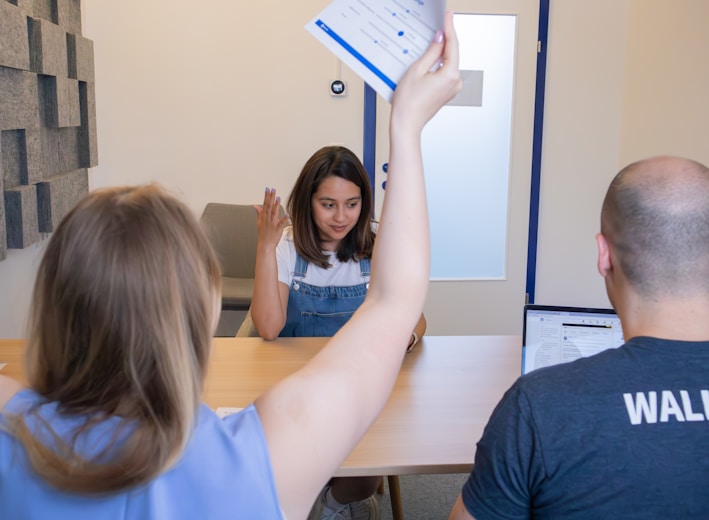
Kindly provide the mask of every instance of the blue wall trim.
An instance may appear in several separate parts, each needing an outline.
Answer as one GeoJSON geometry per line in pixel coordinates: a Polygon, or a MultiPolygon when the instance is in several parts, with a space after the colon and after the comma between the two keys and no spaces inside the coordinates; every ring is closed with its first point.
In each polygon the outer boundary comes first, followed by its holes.
{"type": "Polygon", "coordinates": [[[526,291],[529,303],[534,303],[535,299],[538,236],[540,191],[544,109],[548,29],[549,8],[550,0],[540,0],[538,39],[541,45],[537,58],[536,85],[533,140],[529,222],[526,291]]]}
{"type": "MultiPolygon", "coordinates": [[[[373,201],[375,196],[375,185],[376,177],[375,173],[376,163],[376,118],[377,96],[376,92],[372,87],[365,83],[364,88],[364,113],[363,136],[363,164],[369,175],[373,201]]],[[[372,212],[372,217],[374,217],[374,209],[375,205],[373,203],[372,212]]]]}

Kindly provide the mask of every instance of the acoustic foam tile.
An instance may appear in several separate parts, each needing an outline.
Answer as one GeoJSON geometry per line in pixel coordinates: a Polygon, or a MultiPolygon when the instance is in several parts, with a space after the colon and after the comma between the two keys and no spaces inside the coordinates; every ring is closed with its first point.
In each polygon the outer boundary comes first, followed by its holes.
{"type": "Polygon", "coordinates": [[[42,180],[74,170],[81,167],[79,155],[81,136],[81,127],[51,128],[42,127],[40,132],[42,147],[42,169],[43,173],[42,180]]]}
{"type": "Polygon", "coordinates": [[[56,0],[57,4],[57,19],[56,23],[65,29],[69,33],[82,33],[81,20],[81,11],[80,0],[56,0]]]}
{"type": "Polygon", "coordinates": [[[53,76],[68,77],[67,32],[61,27],[45,20],[36,18],[29,18],[29,32],[30,52],[31,70],[36,73],[53,76]]]}
{"type": "Polygon", "coordinates": [[[5,189],[13,188],[27,183],[25,134],[24,130],[8,130],[4,131],[0,131],[0,165],[2,168],[2,178],[5,189]]]}
{"type": "Polygon", "coordinates": [[[9,130],[25,128],[37,128],[39,124],[39,114],[37,80],[37,76],[31,73],[10,68],[0,67],[0,130],[9,130]]]}
{"type": "Polygon", "coordinates": [[[94,82],[94,62],[93,41],[76,34],[69,33],[67,37],[69,68],[69,77],[88,82],[94,82]]]}
{"type": "Polygon", "coordinates": [[[29,70],[30,66],[30,58],[28,37],[27,18],[25,13],[16,6],[0,0],[0,32],[3,36],[3,43],[0,47],[0,66],[13,68],[23,70],[29,70]]]}
{"type": "Polygon", "coordinates": [[[31,4],[32,16],[35,18],[40,18],[53,23],[57,23],[56,0],[26,0],[25,4],[31,4]]]}
{"type": "Polygon", "coordinates": [[[26,170],[27,178],[23,182],[26,184],[35,184],[45,177],[43,162],[41,135],[40,128],[24,129],[25,141],[26,163],[26,170]]]}
{"type": "Polygon", "coordinates": [[[97,166],[98,162],[97,140],[96,119],[95,86],[94,82],[88,83],[79,81],[81,116],[81,126],[79,156],[79,163],[82,168],[87,168],[97,166]]]}
{"type": "Polygon", "coordinates": [[[34,4],[34,0],[11,0],[10,3],[15,5],[25,13],[26,15],[30,16],[34,16],[34,10],[33,6],[34,4]]]}
{"type": "Polygon", "coordinates": [[[48,179],[37,184],[37,204],[39,219],[39,232],[52,232],[67,212],[84,196],[88,193],[88,169],[79,169],[74,171],[48,179]]]}
{"type": "Polygon", "coordinates": [[[21,249],[39,241],[37,194],[35,186],[20,186],[4,190],[4,201],[5,205],[7,245],[8,249],[21,249]]]}
{"type": "Polygon", "coordinates": [[[44,104],[46,111],[46,122],[47,126],[54,128],[80,126],[81,122],[79,87],[77,80],[63,77],[47,77],[47,87],[44,93],[46,97],[44,104]]]}

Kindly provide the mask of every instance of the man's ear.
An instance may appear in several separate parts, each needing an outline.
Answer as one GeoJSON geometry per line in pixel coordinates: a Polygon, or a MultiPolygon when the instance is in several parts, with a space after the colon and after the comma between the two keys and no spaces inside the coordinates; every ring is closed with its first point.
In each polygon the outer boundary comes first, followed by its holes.
{"type": "Polygon", "coordinates": [[[597,265],[600,275],[605,278],[613,268],[610,252],[610,246],[606,237],[601,233],[597,233],[595,236],[598,248],[598,261],[597,265]]]}

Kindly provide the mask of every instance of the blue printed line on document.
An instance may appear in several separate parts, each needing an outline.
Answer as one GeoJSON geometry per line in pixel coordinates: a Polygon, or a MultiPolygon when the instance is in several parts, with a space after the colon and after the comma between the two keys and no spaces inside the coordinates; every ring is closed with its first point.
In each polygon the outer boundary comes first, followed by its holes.
{"type": "Polygon", "coordinates": [[[319,19],[314,23],[319,27],[334,40],[338,43],[353,56],[379,78],[394,91],[396,87],[396,83],[394,82],[351,46],[336,33],[329,28],[326,24],[319,19]]]}

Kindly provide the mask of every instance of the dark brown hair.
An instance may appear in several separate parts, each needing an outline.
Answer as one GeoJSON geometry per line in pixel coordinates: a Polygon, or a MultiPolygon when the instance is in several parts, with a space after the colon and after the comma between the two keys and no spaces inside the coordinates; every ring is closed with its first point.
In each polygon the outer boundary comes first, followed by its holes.
{"type": "Polygon", "coordinates": [[[342,240],[336,252],[337,258],[342,262],[371,256],[375,236],[371,226],[373,199],[368,175],[363,165],[353,152],[343,146],[327,146],[316,151],[305,164],[296,182],[288,200],[287,208],[292,222],[295,248],[298,253],[309,262],[324,268],[328,268],[328,257],[322,253],[319,236],[312,214],[312,197],[324,179],[334,176],[350,181],[360,188],[361,196],[361,211],[357,224],[342,240]]]}
{"type": "Polygon", "coordinates": [[[51,485],[69,492],[90,493],[112,492],[148,482],[172,465],[180,456],[190,437],[201,397],[219,297],[220,272],[217,260],[195,217],[182,203],[155,186],[98,189],[83,199],[66,216],[51,237],[41,262],[33,293],[26,358],[28,382],[46,400],[57,404],[59,413],[88,419],[67,438],[56,435],[51,425],[32,411],[30,417],[14,416],[8,418],[9,430],[23,445],[35,471],[51,485]],[[73,443],[83,433],[102,420],[118,416],[123,426],[113,435],[126,440],[110,446],[89,461],[76,452],[73,443]],[[42,432],[30,431],[26,421],[40,420],[42,432]],[[56,450],[43,444],[48,435],[56,442],[56,450]]]}

